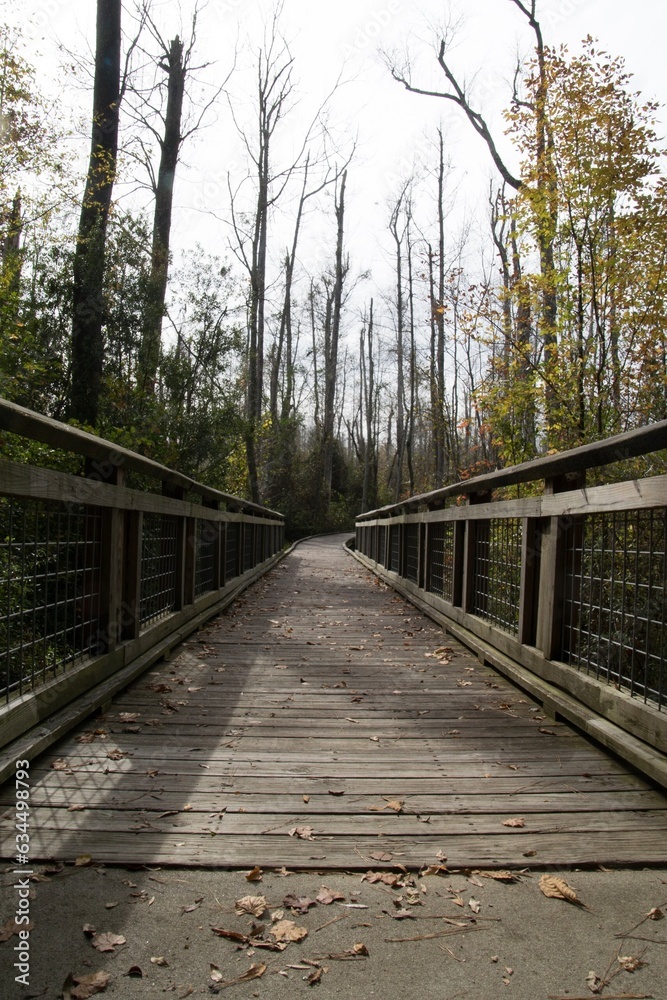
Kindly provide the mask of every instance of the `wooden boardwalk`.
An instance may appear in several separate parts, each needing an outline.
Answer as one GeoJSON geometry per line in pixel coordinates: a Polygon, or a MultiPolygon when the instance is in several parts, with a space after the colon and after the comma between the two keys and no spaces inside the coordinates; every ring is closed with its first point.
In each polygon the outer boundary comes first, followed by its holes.
{"type": "MultiPolygon", "coordinates": [[[[433,623],[365,571],[340,547],[343,535],[304,542],[250,592],[119,696],[105,716],[92,719],[31,764],[31,859],[72,860],[83,853],[107,863],[154,863],[205,866],[363,869],[399,864],[414,868],[447,859],[448,867],[513,867],[666,862],[667,798],[621,764],[562,724],[546,720],[536,704],[449,638],[433,623]]],[[[7,784],[1,794],[3,843],[13,828],[13,789],[7,784]]]]}

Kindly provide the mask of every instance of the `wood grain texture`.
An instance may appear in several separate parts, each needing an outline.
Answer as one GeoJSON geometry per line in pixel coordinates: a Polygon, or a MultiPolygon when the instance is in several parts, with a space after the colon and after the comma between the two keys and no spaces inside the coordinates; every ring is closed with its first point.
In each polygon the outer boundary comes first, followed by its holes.
{"type": "MultiPolygon", "coordinates": [[[[306,541],[225,612],[118,695],[105,715],[91,718],[31,763],[31,858],[70,860],[87,852],[98,862],[234,867],[259,866],[362,869],[400,864],[416,869],[444,853],[451,867],[663,863],[667,831],[667,798],[646,781],[562,723],[549,722],[537,703],[481,662],[348,555],[337,536],[306,541]],[[312,840],[289,835],[295,827],[311,828],[312,840]],[[504,820],[523,817],[524,826],[504,826],[504,820]]],[[[11,831],[12,787],[0,788],[0,831],[11,831]]]]}

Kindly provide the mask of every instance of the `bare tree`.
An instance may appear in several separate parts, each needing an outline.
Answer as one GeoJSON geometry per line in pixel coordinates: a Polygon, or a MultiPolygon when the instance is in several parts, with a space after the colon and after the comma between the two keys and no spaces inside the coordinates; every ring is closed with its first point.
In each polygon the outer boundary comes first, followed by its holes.
{"type": "Polygon", "coordinates": [[[177,167],[184,142],[202,127],[206,115],[226,85],[229,75],[203,104],[195,109],[190,101],[189,113],[184,113],[189,81],[194,79],[197,72],[206,68],[209,64],[193,65],[192,61],[197,40],[197,26],[200,7],[196,2],[192,17],[187,45],[177,34],[170,42],[164,38],[152,15],[150,0],[144,0],[140,9],[139,23],[146,26],[157,49],[157,56],[142,47],[141,52],[165,76],[143,89],[135,83],[131,74],[128,79],[128,91],[132,97],[129,115],[141,129],[131,153],[141,164],[148,176],[148,185],[155,199],[154,207],[150,270],[147,290],[139,364],[140,383],[145,392],[151,392],[155,382],[160,356],[162,327],[168,279],[174,188],[177,167]],[[159,151],[159,164],[155,171],[153,148],[143,135],[146,131],[159,151]]]}
{"type": "Polygon", "coordinates": [[[331,496],[335,423],[335,403],[338,369],[338,356],[344,285],[349,269],[349,260],[344,254],[345,193],[348,169],[344,169],[340,177],[340,186],[336,192],[335,211],[337,234],[333,279],[327,288],[327,303],[324,335],[324,393],[321,449],[322,457],[322,496],[325,507],[329,506],[331,496]]]}
{"type": "Polygon", "coordinates": [[[81,211],[73,268],[72,377],[70,417],[91,426],[96,423],[101,390],[104,351],[103,336],[103,289],[107,224],[116,170],[120,95],[121,39],[121,0],[98,0],[91,145],[88,171],[81,211]]]}
{"type": "MultiPolygon", "coordinates": [[[[556,357],[556,330],[558,306],[554,246],[557,217],[557,204],[556,199],[557,181],[553,156],[553,140],[550,132],[547,111],[548,86],[543,35],[537,15],[537,1],[510,0],[526,18],[534,34],[537,69],[536,100],[530,107],[535,121],[535,161],[530,184],[514,174],[509,168],[501,155],[492,133],[483,115],[473,108],[468,95],[447,60],[447,38],[442,38],[439,45],[437,61],[447,80],[450,89],[440,91],[413,86],[408,69],[400,69],[395,60],[386,57],[388,67],[394,79],[412,93],[440,98],[453,103],[463,111],[473,129],[484,141],[491,157],[505,184],[526,196],[532,207],[540,259],[542,298],[540,330],[547,368],[556,357]]],[[[547,419],[554,403],[554,393],[547,373],[546,384],[547,419]]],[[[513,103],[517,106],[523,104],[517,90],[518,70],[514,82],[513,103]]]]}

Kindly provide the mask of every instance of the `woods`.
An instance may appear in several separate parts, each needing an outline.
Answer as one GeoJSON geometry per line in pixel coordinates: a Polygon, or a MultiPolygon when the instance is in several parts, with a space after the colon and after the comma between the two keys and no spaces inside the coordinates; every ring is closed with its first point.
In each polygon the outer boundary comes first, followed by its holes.
{"type": "MultiPolygon", "coordinates": [[[[220,488],[286,512],[290,537],[350,526],[355,514],[474,474],[608,436],[667,416],[667,195],[657,103],[638,94],[622,57],[605,52],[590,35],[575,48],[551,44],[536,1],[506,0],[507,16],[516,15],[528,55],[517,64],[501,124],[487,117],[469,89],[449,31],[434,38],[434,55],[383,53],[386,81],[416,103],[431,99],[432,125],[417,149],[406,151],[396,135],[396,161],[385,193],[365,188],[360,139],[338,121],[334,110],[345,98],[343,76],[314,111],[305,98],[309,85],[287,37],[288,5],[279,2],[265,18],[263,30],[214,65],[201,52],[204,8],[195,5],[176,32],[160,7],[147,1],[135,5],[100,2],[86,97],[89,163],[71,154],[72,138],[39,87],[28,44],[6,24],[0,37],[0,395],[60,419],[68,419],[220,488]],[[219,227],[214,246],[179,226],[179,185],[206,142],[215,144],[220,167],[215,187],[203,186],[203,210],[219,227]],[[457,212],[457,170],[465,170],[465,155],[450,140],[453,119],[488,162],[489,185],[477,193],[485,215],[476,230],[457,212]],[[369,260],[355,249],[366,199],[379,201],[385,229],[374,235],[384,260],[369,260]],[[232,134],[239,157],[226,151],[232,134]]],[[[7,437],[8,453],[21,446],[7,437]]]]}

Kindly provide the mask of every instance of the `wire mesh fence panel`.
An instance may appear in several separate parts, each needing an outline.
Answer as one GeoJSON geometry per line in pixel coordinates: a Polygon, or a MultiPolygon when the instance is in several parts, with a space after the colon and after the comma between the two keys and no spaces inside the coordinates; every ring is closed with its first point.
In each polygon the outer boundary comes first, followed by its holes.
{"type": "Polygon", "coordinates": [[[565,662],[663,708],[667,702],[666,639],[666,510],[647,509],[614,513],[592,514],[576,519],[568,529],[563,602],[562,656],[565,662]]]}
{"type": "Polygon", "coordinates": [[[513,634],[518,633],[520,594],[521,564],[521,522],[519,518],[498,518],[476,523],[475,556],[475,580],[472,613],[513,634]]]}
{"type": "Polygon", "coordinates": [[[381,565],[385,565],[386,551],[386,538],[387,528],[381,525],[378,529],[379,533],[378,552],[378,561],[381,565]]]}
{"type": "Polygon", "coordinates": [[[418,583],[419,559],[419,532],[420,528],[419,524],[408,524],[406,527],[406,565],[405,575],[407,579],[415,583],[418,583]]]}
{"type": "Polygon", "coordinates": [[[0,498],[0,698],[4,701],[38,687],[76,662],[98,653],[105,642],[100,627],[101,562],[102,519],[99,510],[79,505],[35,500],[0,498]]]}
{"type": "Polygon", "coordinates": [[[264,547],[265,541],[264,536],[265,530],[265,526],[261,524],[256,524],[255,528],[254,555],[253,566],[256,566],[264,560],[264,547]]]}
{"type": "Polygon", "coordinates": [[[453,566],[454,544],[454,523],[450,522],[429,524],[429,569],[428,590],[440,596],[451,603],[453,599],[453,566]]]}
{"type": "Polygon", "coordinates": [[[390,535],[389,569],[394,572],[399,572],[400,550],[400,525],[391,525],[389,529],[390,535]]]}
{"type": "Polygon", "coordinates": [[[213,590],[216,586],[216,561],[218,549],[217,545],[219,528],[217,522],[198,519],[196,537],[195,576],[195,598],[213,590]]]}
{"type": "Polygon", "coordinates": [[[253,564],[254,544],[254,524],[244,524],[243,529],[243,568],[244,572],[252,568],[253,564]]]}
{"type": "Polygon", "coordinates": [[[171,613],[175,609],[178,561],[178,518],[173,515],[167,515],[156,513],[146,513],[143,518],[141,560],[140,621],[140,625],[144,626],[171,613]]]}
{"type": "Polygon", "coordinates": [[[225,581],[232,579],[238,575],[239,534],[240,526],[238,522],[228,522],[226,526],[225,568],[225,581]]]}

